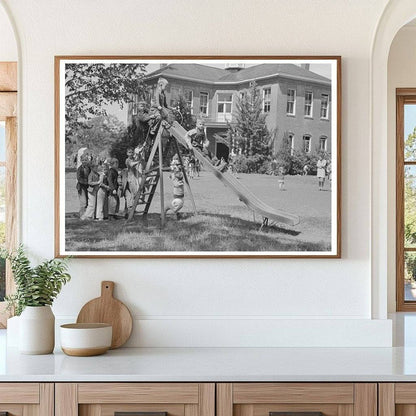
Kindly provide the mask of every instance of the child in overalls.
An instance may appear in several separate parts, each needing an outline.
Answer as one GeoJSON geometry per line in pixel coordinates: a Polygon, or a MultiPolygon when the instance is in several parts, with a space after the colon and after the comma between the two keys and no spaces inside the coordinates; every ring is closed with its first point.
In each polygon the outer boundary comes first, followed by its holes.
{"type": "Polygon", "coordinates": [[[174,156],[170,166],[171,172],[169,176],[173,183],[173,199],[170,206],[165,209],[166,214],[169,210],[176,215],[176,217],[179,221],[180,215],[179,211],[181,210],[184,205],[184,178],[180,168],[180,164],[178,158],[174,156]]]}

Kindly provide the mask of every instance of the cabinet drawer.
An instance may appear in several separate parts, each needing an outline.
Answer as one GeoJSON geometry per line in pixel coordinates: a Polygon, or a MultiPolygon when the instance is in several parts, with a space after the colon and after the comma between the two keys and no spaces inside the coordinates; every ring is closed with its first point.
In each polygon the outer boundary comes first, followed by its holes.
{"type": "Polygon", "coordinates": [[[380,416],[393,416],[397,415],[404,416],[414,416],[416,413],[416,383],[379,383],[379,412],[380,416]]]}
{"type": "Polygon", "coordinates": [[[9,416],[24,416],[31,415],[53,416],[54,412],[54,385],[50,383],[0,383],[0,414],[6,414],[9,416]]]}
{"type": "Polygon", "coordinates": [[[215,416],[215,384],[211,383],[76,383],[59,383],[55,387],[56,416],[113,416],[118,413],[140,413],[140,416],[157,416],[161,415],[172,416],[215,416]]]}
{"type": "Polygon", "coordinates": [[[377,416],[377,385],[373,383],[219,383],[217,387],[217,416],[354,416],[377,416]]]}

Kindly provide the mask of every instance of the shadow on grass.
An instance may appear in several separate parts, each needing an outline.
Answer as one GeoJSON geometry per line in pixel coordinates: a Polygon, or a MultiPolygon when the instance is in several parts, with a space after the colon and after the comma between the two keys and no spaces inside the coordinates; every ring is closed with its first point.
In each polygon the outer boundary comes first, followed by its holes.
{"type": "Polygon", "coordinates": [[[303,241],[298,231],[290,230],[283,228],[269,227],[265,232],[259,230],[259,224],[239,218],[221,214],[201,213],[195,215],[183,213],[180,221],[173,216],[167,215],[165,227],[161,230],[160,223],[160,214],[150,213],[145,220],[140,216],[135,217],[130,223],[123,219],[99,222],[91,221],[80,221],[76,214],[66,214],[66,251],[73,251],[189,251],[254,251],[258,252],[267,251],[326,251],[330,249],[329,244],[323,241],[317,242],[303,241]]]}

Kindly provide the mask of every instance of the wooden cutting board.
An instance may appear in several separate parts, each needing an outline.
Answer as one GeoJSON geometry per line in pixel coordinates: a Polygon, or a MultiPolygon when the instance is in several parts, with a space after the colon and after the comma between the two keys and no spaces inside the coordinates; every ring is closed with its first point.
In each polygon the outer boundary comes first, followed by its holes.
{"type": "Polygon", "coordinates": [[[77,323],[107,323],[112,325],[112,340],[111,349],[119,348],[127,341],[131,334],[132,330],[132,317],[127,307],[120,301],[114,298],[113,294],[115,283],[111,281],[103,281],[101,284],[101,296],[92,300],[85,304],[79,313],[77,319],[77,323]]]}

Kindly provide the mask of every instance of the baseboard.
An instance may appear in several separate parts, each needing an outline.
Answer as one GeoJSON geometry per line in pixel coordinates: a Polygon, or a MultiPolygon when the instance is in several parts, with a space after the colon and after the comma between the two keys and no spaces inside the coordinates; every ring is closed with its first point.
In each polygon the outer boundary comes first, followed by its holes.
{"type": "MultiPolygon", "coordinates": [[[[253,319],[249,318],[241,319],[194,319],[180,319],[160,318],[156,319],[141,317],[134,320],[133,334],[125,347],[392,347],[392,321],[388,320],[353,319],[253,319]]],[[[57,317],[57,324],[75,321],[69,317],[57,317]]]]}

